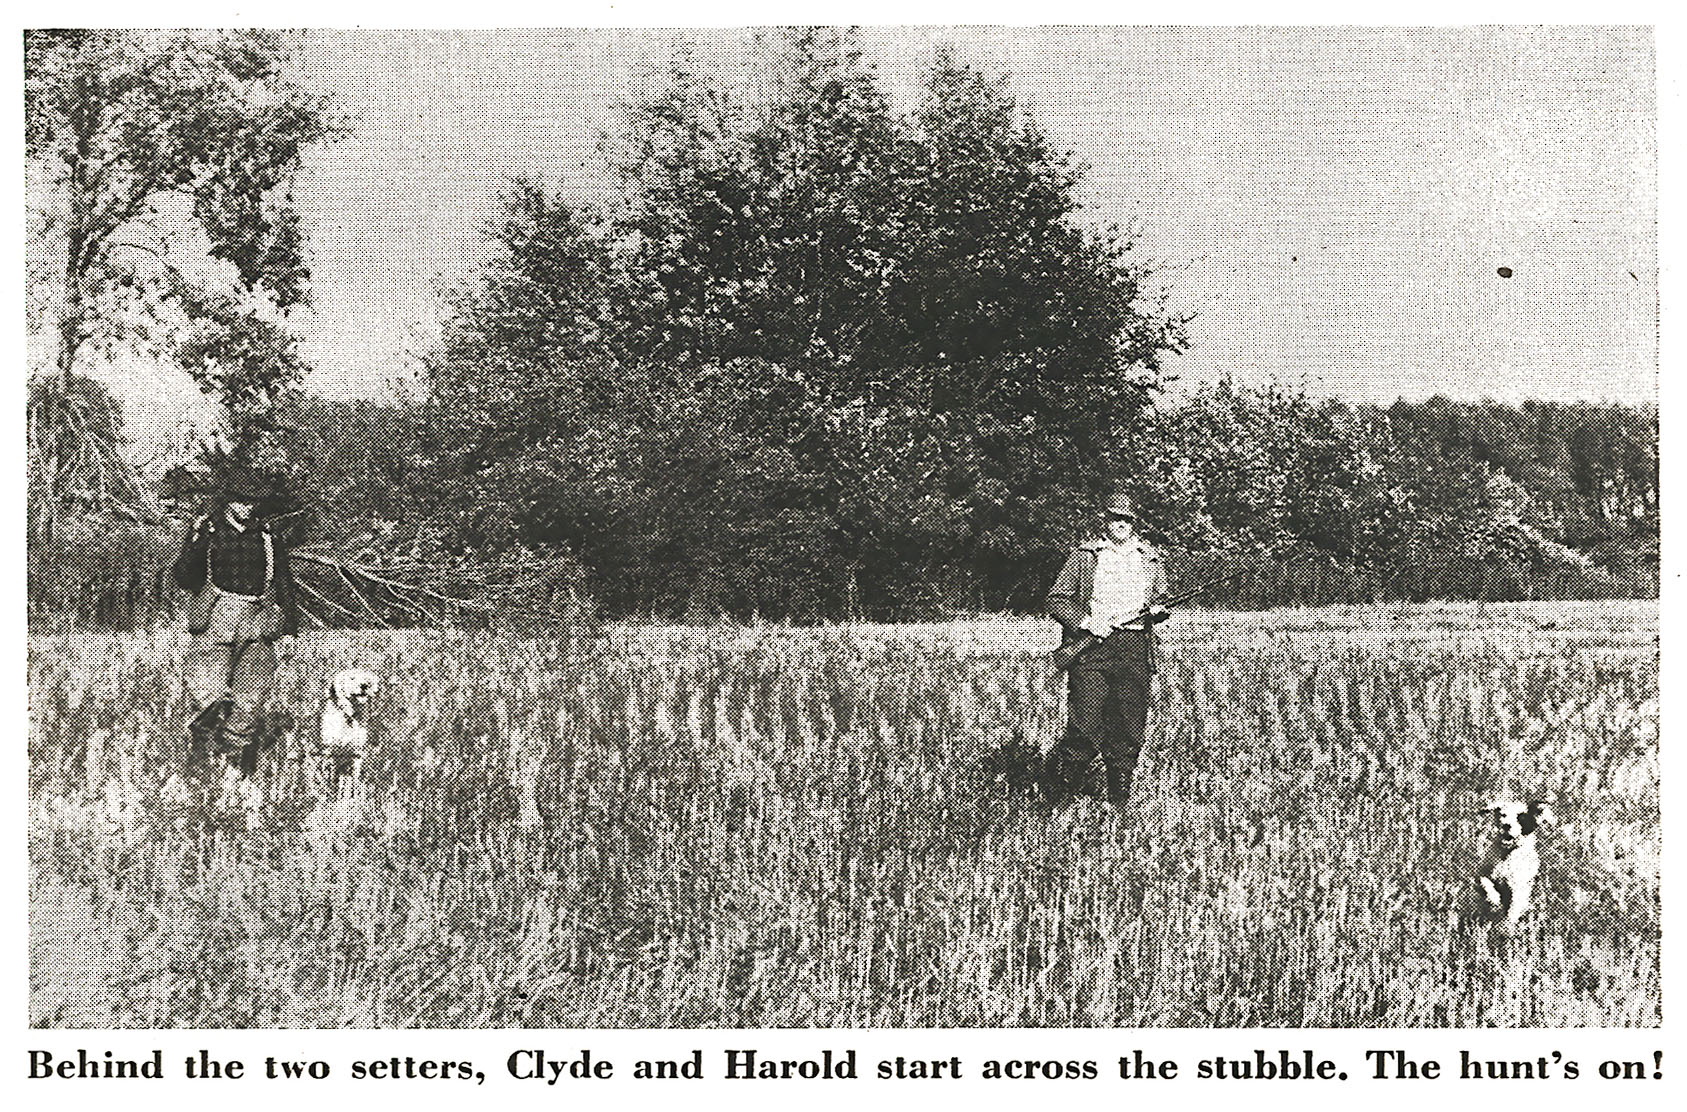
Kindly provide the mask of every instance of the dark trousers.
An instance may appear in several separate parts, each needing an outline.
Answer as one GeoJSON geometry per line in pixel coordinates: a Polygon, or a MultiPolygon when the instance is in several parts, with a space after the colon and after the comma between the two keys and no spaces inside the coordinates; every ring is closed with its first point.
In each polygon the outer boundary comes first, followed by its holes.
{"type": "Polygon", "coordinates": [[[184,658],[184,682],[197,715],[189,729],[189,765],[196,765],[209,754],[225,754],[249,775],[255,769],[263,710],[272,695],[278,665],[274,644],[263,639],[232,642],[214,640],[209,634],[196,635],[184,658]]]}
{"type": "Polygon", "coordinates": [[[1046,770],[1050,793],[1063,796],[1084,787],[1090,767],[1099,752],[1105,764],[1108,797],[1117,805],[1126,802],[1145,735],[1154,662],[1153,633],[1146,630],[1120,630],[1082,654],[1069,672],[1068,722],[1064,735],[1048,755],[1046,770]]]}

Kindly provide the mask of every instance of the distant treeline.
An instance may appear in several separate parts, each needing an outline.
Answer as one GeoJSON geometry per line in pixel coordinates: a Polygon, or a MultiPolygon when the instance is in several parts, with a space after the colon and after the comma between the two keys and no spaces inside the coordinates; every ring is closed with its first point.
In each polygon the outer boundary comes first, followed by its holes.
{"type": "MultiPolygon", "coordinates": [[[[677,408],[649,429],[645,450],[512,477],[507,500],[460,501],[469,478],[437,471],[428,442],[427,407],[300,400],[294,419],[313,432],[311,503],[324,508],[323,533],[350,555],[444,566],[492,557],[553,564],[552,590],[578,589],[613,617],[903,620],[984,611],[1035,612],[1070,543],[1093,530],[1101,487],[1086,488],[1058,470],[1029,467],[1016,487],[993,475],[968,444],[942,441],[943,423],[927,415],[856,407],[824,415],[794,443],[737,423],[742,413],[677,408]]],[[[1146,525],[1169,551],[1174,590],[1242,566],[1247,573],[1206,603],[1248,608],[1394,600],[1654,597],[1659,583],[1656,410],[1629,405],[1428,401],[1359,407],[1274,389],[1220,383],[1146,413],[1118,478],[1137,495],[1146,525]]],[[[1001,427],[991,444],[1004,458],[1023,458],[1035,449],[1001,427]]]]}
{"type": "MultiPolygon", "coordinates": [[[[1069,544],[1091,528],[1098,493],[1062,485],[1052,470],[1042,491],[1012,490],[984,476],[952,445],[930,443],[924,469],[885,467],[885,443],[931,419],[856,410],[825,421],[827,455],[797,450],[685,412],[651,428],[645,472],[614,472],[626,460],[603,455],[604,470],[564,487],[550,471],[507,502],[462,502],[470,477],[443,470],[429,406],[298,396],[285,413],[310,520],[299,539],[366,566],[427,574],[444,589],[521,577],[527,588],[510,606],[563,608],[589,598],[604,615],[699,620],[923,619],[979,611],[1035,611],[1069,544]]],[[[1246,573],[1204,604],[1245,608],[1400,600],[1655,597],[1658,584],[1657,413],[1650,407],[1608,404],[1418,402],[1357,406],[1222,382],[1147,414],[1125,479],[1170,558],[1174,589],[1241,567],[1246,573]],[[1293,563],[1265,554],[1293,543],[1293,563]]],[[[53,560],[31,552],[31,612],[104,625],[150,622],[176,604],[163,574],[178,527],[82,521],[53,560]]],[[[359,624],[362,605],[330,579],[312,609],[329,625],[359,624]]]]}

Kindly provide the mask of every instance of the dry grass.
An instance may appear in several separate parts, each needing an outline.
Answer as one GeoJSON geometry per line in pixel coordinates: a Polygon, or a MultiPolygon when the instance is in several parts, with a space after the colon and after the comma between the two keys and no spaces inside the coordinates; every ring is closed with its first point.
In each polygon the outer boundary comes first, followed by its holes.
{"type": "Polygon", "coordinates": [[[303,645],[294,706],[313,705],[322,675],[358,662],[388,677],[362,798],[336,809],[284,776],[272,776],[256,812],[217,792],[184,797],[165,790],[183,718],[175,634],[39,637],[31,644],[31,834],[36,1024],[83,1023],[91,1000],[128,1026],[1546,1026],[1659,1024],[1659,843],[1656,606],[1626,604],[1349,609],[1187,617],[1167,628],[1153,725],[1134,801],[1123,821],[1088,799],[1051,812],[1024,788],[1028,750],[1058,731],[1062,711],[1048,624],[997,618],[948,626],[722,630],[622,627],[596,646],[414,632],[318,636],[303,645]],[[1504,948],[1452,928],[1448,902],[1477,842],[1479,799],[1501,789],[1556,792],[1561,823],[1543,835],[1543,874],[1528,929],[1504,948]],[[51,970],[68,887],[113,968],[51,970]],[[64,981],[93,976],[98,991],[66,992],[64,981]]]}

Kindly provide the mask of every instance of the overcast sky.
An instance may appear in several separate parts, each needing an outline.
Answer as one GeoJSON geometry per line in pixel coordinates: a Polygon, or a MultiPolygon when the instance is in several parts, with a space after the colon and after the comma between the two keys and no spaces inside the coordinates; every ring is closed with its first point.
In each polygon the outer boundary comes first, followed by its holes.
{"type": "MultiPolygon", "coordinates": [[[[862,41],[894,103],[908,105],[940,40],[985,72],[1009,74],[1012,91],[1054,137],[1087,164],[1086,219],[1140,226],[1146,253],[1165,263],[1176,305],[1196,312],[1190,349],[1171,368],[1190,382],[1229,372],[1245,382],[1273,378],[1356,400],[1427,396],[1652,399],[1655,395],[1657,279],[1653,46],[1648,31],[1625,29],[920,29],[864,30],[862,41]]],[[[313,32],[304,53],[311,80],[333,90],[356,121],[352,136],[313,156],[300,192],[314,259],[317,312],[305,325],[316,390],[376,394],[437,316],[436,284],[456,282],[471,269],[498,185],[513,173],[538,173],[587,199],[605,195],[599,134],[614,127],[616,103],[641,95],[681,41],[728,82],[758,70],[753,31],[313,32]]]]}

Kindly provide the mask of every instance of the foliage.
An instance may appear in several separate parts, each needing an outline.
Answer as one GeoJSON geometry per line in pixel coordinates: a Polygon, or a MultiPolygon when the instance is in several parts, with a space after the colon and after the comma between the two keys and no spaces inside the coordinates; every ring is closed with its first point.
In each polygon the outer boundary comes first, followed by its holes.
{"type": "Polygon", "coordinates": [[[734,98],[676,61],[666,91],[629,109],[615,158],[623,193],[602,212],[584,211],[532,181],[514,182],[490,234],[494,252],[476,279],[454,299],[441,343],[424,361],[454,533],[468,545],[565,544],[587,564],[611,611],[799,618],[1029,605],[1061,538],[1071,534],[1070,507],[1106,485],[1115,440],[1144,412],[1157,385],[1159,357],[1183,344],[1182,321],[1168,314],[1124,237],[1090,232],[1077,220],[1080,173],[1001,89],[942,53],[916,113],[893,112],[848,34],[811,30],[776,35],[761,97],[734,98]]]}
{"type": "MultiPolygon", "coordinates": [[[[285,36],[271,31],[206,32],[55,29],[25,33],[25,135],[28,160],[30,331],[38,350],[36,376],[57,375],[64,394],[85,351],[124,348],[171,357],[229,405],[238,434],[255,407],[297,379],[303,367],[282,321],[289,309],[308,300],[308,270],[290,184],[306,148],[331,137],[337,126],[327,101],[306,91],[290,76],[285,36]]],[[[116,458],[114,443],[66,452],[47,445],[78,434],[66,411],[48,406],[30,444],[40,476],[32,520],[46,526],[76,490],[98,485],[97,501],[137,506],[133,477],[74,470],[79,460],[116,458]]]]}
{"type": "Polygon", "coordinates": [[[64,376],[30,378],[26,406],[27,434],[31,448],[28,459],[28,507],[31,538],[46,538],[55,507],[72,506],[87,510],[103,510],[133,519],[141,517],[131,507],[139,505],[145,497],[120,450],[124,440],[122,407],[98,381],[73,372],[64,376]]]}
{"type": "Polygon", "coordinates": [[[451,624],[507,628],[587,622],[593,617],[580,566],[565,549],[517,537],[450,527],[464,492],[441,482],[429,416],[419,406],[299,395],[285,398],[275,411],[273,439],[279,454],[295,469],[291,491],[303,513],[290,526],[305,547],[295,549],[305,612],[319,624],[331,626],[405,626],[451,624]],[[463,544],[464,535],[474,535],[478,544],[463,544]]]}
{"type": "Polygon", "coordinates": [[[606,612],[676,617],[911,618],[985,610],[1035,610],[1068,545],[1087,530],[1099,495],[1120,482],[1143,501],[1147,521],[1191,580],[1223,565],[1212,553],[1253,554],[1262,566],[1225,597],[1239,604],[1373,599],[1651,594],[1657,578],[1644,533],[1655,516],[1655,438],[1638,411],[1428,403],[1382,410],[1221,381],[1178,401],[1159,396],[1161,359],[1185,344],[1184,326],[1125,234],[1090,230],[1082,219],[1080,169],[995,82],[939,52],[914,111],[894,111],[847,33],[807,30],[775,33],[752,96],[726,90],[676,59],[664,92],[628,108],[613,159],[622,191],[604,210],[584,209],[538,181],[515,181],[490,232],[491,258],[453,302],[440,345],[424,358],[429,474],[415,494],[449,544],[491,552],[518,545],[577,558],[606,612]],[[1293,542],[1324,554],[1316,569],[1282,567],[1263,554],[1293,542]]]}
{"type": "MultiPolygon", "coordinates": [[[[1087,523],[1081,504],[1057,505],[1039,518],[1005,485],[983,474],[953,421],[910,406],[824,405],[811,379],[747,360],[688,382],[646,374],[622,379],[616,406],[595,412],[575,436],[551,436],[511,463],[464,475],[460,445],[438,437],[438,414],[426,403],[292,397],[276,411],[281,454],[295,465],[296,497],[311,510],[306,533],[321,551],[386,571],[440,570],[434,590],[552,580],[565,586],[545,606],[570,611],[588,596],[610,615],[671,613],[694,621],[730,617],[921,619],[984,605],[976,574],[983,545],[997,545],[1034,567],[1016,582],[1004,572],[1001,596],[1011,608],[1034,613],[1069,543],[1087,523]]],[[[1525,465],[1476,461],[1457,441],[1432,441],[1390,410],[1220,382],[1150,414],[1130,485],[1170,558],[1174,591],[1241,567],[1248,573],[1202,603],[1247,608],[1388,600],[1655,597],[1658,576],[1656,520],[1649,514],[1612,520],[1589,538],[1565,524],[1593,513],[1578,497],[1575,475],[1612,471],[1617,460],[1525,465]],[[1298,540],[1292,564],[1263,555],[1270,543],[1298,540]]],[[[1562,428],[1574,439],[1578,420],[1645,427],[1644,410],[1564,406],[1562,428]]],[[[145,623],[161,601],[129,590],[127,571],[114,567],[101,596],[139,600],[143,612],[99,611],[124,624],[145,623]]],[[[79,566],[55,560],[66,578],[64,589],[32,591],[32,615],[42,617],[81,588],[79,566]]],[[[1641,502],[1656,505],[1656,477],[1635,474],[1641,502]]],[[[319,616],[338,625],[354,619],[318,605],[319,616]]],[[[356,599],[334,596],[355,613],[356,599]]]]}
{"type": "Polygon", "coordinates": [[[1005,92],[1005,79],[991,82],[941,49],[916,116],[901,187],[908,199],[902,221],[910,245],[902,252],[890,293],[896,347],[887,365],[916,369],[933,410],[1012,423],[1026,417],[1069,438],[1080,456],[1104,460],[1153,397],[1161,358],[1184,347],[1184,319],[1169,313],[1150,285],[1151,269],[1131,257],[1133,242],[1115,229],[1092,232],[1079,220],[1082,171],[1005,92]]]}
{"type": "Polygon", "coordinates": [[[74,514],[63,517],[55,546],[32,546],[27,553],[28,614],[32,629],[63,627],[129,629],[151,625],[173,613],[179,593],[166,573],[180,538],[168,523],[74,514]]]}
{"type": "Polygon", "coordinates": [[[494,249],[470,285],[451,296],[440,345],[425,355],[422,370],[433,405],[437,439],[454,452],[453,466],[468,474],[517,456],[556,434],[572,432],[588,390],[601,399],[616,389],[614,359],[604,350],[606,265],[600,245],[578,211],[536,182],[517,179],[504,192],[501,218],[487,230],[494,249]]]}
{"type": "MultiPolygon", "coordinates": [[[[431,440],[434,420],[428,405],[310,401],[290,414],[306,431],[289,453],[332,480],[311,488],[327,537],[349,554],[379,535],[402,547],[423,532],[460,554],[517,545],[581,563],[579,584],[611,614],[815,618],[847,614],[903,620],[985,605],[978,569],[1004,568],[996,597],[1012,608],[1033,612],[1066,546],[1087,522],[1080,503],[1053,503],[1045,514],[989,470],[989,450],[1024,448],[1024,427],[987,441],[958,421],[908,406],[827,405],[813,379],[774,365],[746,360],[690,377],[628,371],[610,407],[576,410],[577,434],[551,436],[514,462],[468,475],[436,461],[460,459],[450,442],[431,440]],[[1034,568],[1015,580],[1015,558],[1034,568]]],[[[1514,466],[1529,482],[1468,455],[1459,441],[1432,441],[1390,411],[1221,382],[1149,414],[1127,472],[1148,524],[1169,547],[1175,590],[1244,564],[1256,570],[1206,602],[1246,607],[1411,598],[1646,597],[1656,592],[1656,524],[1647,516],[1612,523],[1596,543],[1583,546],[1563,522],[1578,515],[1570,466],[1514,466]],[[1284,566],[1258,554],[1290,540],[1325,559],[1284,566]]],[[[1581,420],[1629,422],[1633,410],[1579,407],[1581,420]]]]}
{"type": "Polygon", "coordinates": [[[1655,469],[1626,473],[1628,516],[1610,519],[1594,538],[1568,523],[1592,517],[1596,493],[1578,498],[1578,475],[1607,475],[1621,466],[1607,429],[1627,429],[1636,442],[1644,442],[1646,410],[1620,406],[1554,407],[1531,402],[1523,412],[1495,402],[1459,405],[1440,398],[1383,409],[1312,398],[1274,386],[1244,387],[1226,379],[1204,387],[1178,405],[1157,407],[1138,443],[1127,484],[1144,504],[1147,520],[1179,550],[1255,552],[1295,541],[1324,553],[1337,569],[1300,569],[1322,585],[1309,595],[1295,587],[1261,594],[1257,580],[1239,585],[1236,601],[1263,602],[1455,598],[1628,597],[1656,594],[1655,469]],[[1494,450],[1491,430],[1508,427],[1521,430],[1504,453],[1494,450]],[[1567,439],[1609,454],[1577,465],[1567,439]],[[1488,429],[1488,440],[1473,440],[1475,429],[1488,429]]]}
{"type": "Polygon", "coordinates": [[[850,382],[853,368],[873,369],[885,366],[874,331],[894,308],[887,297],[889,276],[904,254],[895,225],[906,216],[897,148],[903,130],[846,34],[807,29],[781,37],[769,60],[771,87],[764,99],[744,103],[706,82],[678,60],[663,94],[627,109],[620,162],[625,197],[610,215],[617,240],[626,244],[626,284],[618,300],[627,328],[620,348],[636,359],[709,363],[751,357],[800,366],[850,382]]]}
{"type": "MultiPolygon", "coordinates": [[[[475,276],[448,299],[441,340],[422,355],[421,392],[389,402],[310,399],[289,388],[301,364],[284,313],[309,293],[286,183],[303,148],[335,131],[330,107],[291,82],[282,36],[54,32],[28,38],[31,201],[31,223],[32,328],[50,335],[57,289],[83,290],[77,336],[165,349],[228,405],[237,455],[287,471],[310,514],[318,549],[439,594],[474,588],[571,614],[587,595],[611,615],[788,620],[916,619],[992,610],[1035,611],[1069,545],[1090,529],[1097,498],[1119,482],[1142,502],[1146,528],[1169,550],[1175,586],[1194,585],[1247,559],[1250,572],[1206,601],[1239,606],[1397,599],[1651,596],[1659,582],[1656,407],[1428,402],[1360,406],[1224,379],[1177,398],[1160,392],[1160,361],[1185,344],[1184,326],[1127,234],[1090,228],[1082,208],[1082,171],[1005,89],[940,50],[912,111],[893,109],[847,32],[772,32],[757,80],[730,92],[676,59],[666,90],[629,107],[609,159],[621,192],[596,209],[539,180],[511,181],[475,276]],[[145,202],[128,223],[75,219],[75,167],[106,166],[91,213],[145,202]],[[80,285],[53,276],[75,226],[95,237],[80,285]],[[114,134],[83,153],[72,141],[92,104],[114,134]],[[1286,565],[1269,554],[1290,544],[1319,558],[1286,565]],[[186,273],[190,254],[211,260],[209,272],[186,273]],[[189,97],[173,84],[218,79],[189,97]]],[[[147,500],[121,460],[121,413],[91,381],[74,372],[33,377],[29,407],[32,571],[70,566],[62,554],[36,561],[63,506],[109,514],[147,500]]],[[[343,593],[338,571],[314,584],[322,620],[351,625],[373,600],[343,593]]],[[[108,584],[100,589],[153,607],[151,596],[108,584]]]]}
{"type": "Polygon", "coordinates": [[[1398,402],[1386,411],[1423,507],[1400,561],[1408,598],[1457,593],[1471,597],[1508,599],[1549,595],[1591,597],[1656,594],[1658,581],[1657,546],[1658,524],[1657,417],[1655,407],[1527,402],[1518,408],[1492,402],[1458,403],[1438,396],[1421,403],[1398,402]]]}

